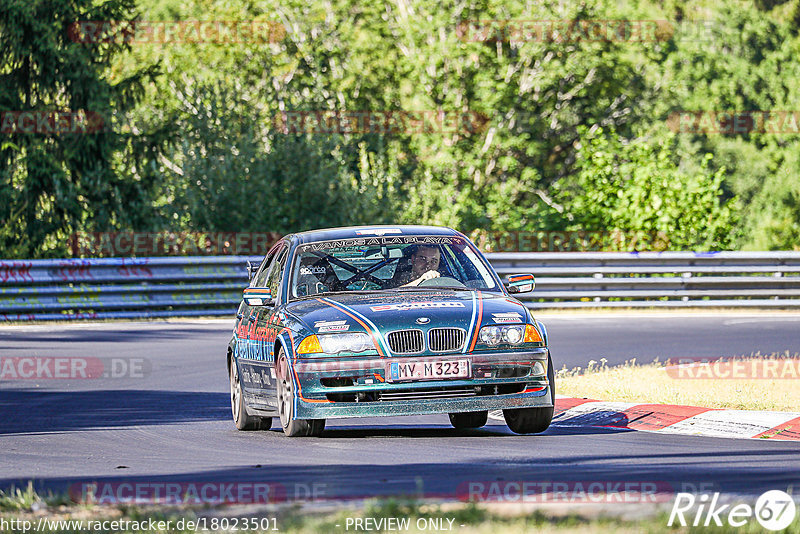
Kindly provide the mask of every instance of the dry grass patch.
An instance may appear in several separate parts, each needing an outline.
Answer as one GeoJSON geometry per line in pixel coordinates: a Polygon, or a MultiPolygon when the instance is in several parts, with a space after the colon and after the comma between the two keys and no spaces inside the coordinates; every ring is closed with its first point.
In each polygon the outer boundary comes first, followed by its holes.
{"type": "Polygon", "coordinates": [[[571,397],[616,401],[687,405],[714,408],[800,412],[800,354],[791,355],[787,352],[768,355],[755,354],[733,358],[699,360],[695,358],[639,365],[634,358],[620,366],[609,367],[605,359],[590,362],[587,368],[561,369],[557,377],[557,393],[571,397]]]}

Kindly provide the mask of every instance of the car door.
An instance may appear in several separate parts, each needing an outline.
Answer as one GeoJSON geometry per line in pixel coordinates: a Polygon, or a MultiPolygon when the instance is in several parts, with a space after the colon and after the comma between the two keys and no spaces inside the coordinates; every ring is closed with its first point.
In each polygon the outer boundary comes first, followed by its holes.
{"type": "Polygon", "coordinates": [[[280,311],[280,304],[284,301],[281,292],[281,282],[286,263],[288,252],[288,246],[284,246],[276,252],[275,259],[266,270],[264,279],[259,282],[265,285],[258,287],[268,287],[273,297],[271,305],[265,305],[258,308],[256,334],[261,342],[263,349],[263,357],[258,364],[262,372],[263,400],[271,409],[277,409],[277,398],[275,358],[275,340],[278,333],[283,327],[280,311]]]}
{"type": "MultiPolygon", "coordinates": [[[[243,392],[248,403],[257,409],[271,409],[269,397],[266,392],[273,386],[274,377],[267,363],[271,351],[266,330],[266,320],[270,311],[275,307],[263,306],[251,306],[244,299],[237,314],[237,355],[243,392]]],[[[266,287],[266,281],[271,270],[284,247],[280,242],[270,250],[250,283],[249,288],[266,287]]]]}

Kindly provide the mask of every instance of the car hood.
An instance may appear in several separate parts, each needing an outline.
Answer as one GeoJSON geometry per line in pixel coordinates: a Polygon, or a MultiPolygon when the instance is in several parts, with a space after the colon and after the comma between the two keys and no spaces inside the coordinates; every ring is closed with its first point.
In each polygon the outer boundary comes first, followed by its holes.
{"type": "Polygon", "coordinates": [[[285,309],[303,322],[310,331],[320,334],[345,331],[378,330],[383,333],[401,329],[418,328],[456,327],[465,329],[470,335],[476,325],[528,322],[529,315],[524,306],[518,301],[502,294],[479,291],[422,290],[418,291],[394,291],[332,294],[289,303],[285,309]]]}

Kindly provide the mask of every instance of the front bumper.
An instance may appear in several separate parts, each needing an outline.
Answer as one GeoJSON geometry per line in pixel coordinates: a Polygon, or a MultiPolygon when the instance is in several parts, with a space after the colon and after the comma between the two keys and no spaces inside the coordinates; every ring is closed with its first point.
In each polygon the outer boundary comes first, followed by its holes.
{"type": "Polygon", "coordinates": [[[552,407],[549,382],[546,373],[549,354],[545,347],[521,352],[481,352],[383,358],[377,356],[335,358],[319,357],[298,359],[293,362],[296,397],[294,414],[297,419],[326,419],[333,418],[450,413],[532,407],[552,407]],[[386,376],[388,362],[413,362],[431,360],[469,359],[472,378],[459,379],[388,382],[386,376]],[[530,374],[535,369],[540,371],[536,374],[530,374]]]}

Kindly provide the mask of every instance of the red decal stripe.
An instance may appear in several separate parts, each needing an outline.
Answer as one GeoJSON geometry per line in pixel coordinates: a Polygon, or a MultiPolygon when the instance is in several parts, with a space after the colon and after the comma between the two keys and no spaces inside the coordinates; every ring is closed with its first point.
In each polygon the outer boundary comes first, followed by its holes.
{"type": "Polygon", "coordinates": [[[472,341],[468,352],[472,352],[476,344],[478,336],[479,331],[481,327],[482,319],[482,303],[481,292],[477,290],[478,308],[478,315],[476,323],[472,341]]]}
{"type": "MultiPolygon", "coordinates": [[[[326,399],[322,400],[311,399],[305,398],[302,394],[302,386],[294,366],[291,366],[294,377],[298,387],[298,395],[300,399],[306,402],[317,403],[330,403],[333,402],[326,399]]],[[[296,355],[294,347],[294,339],[291,330],[284,328],[278,335],[282,334],[285,330],[289,334],[291,346],[292,346],[292,354],[296,355]]]]}

